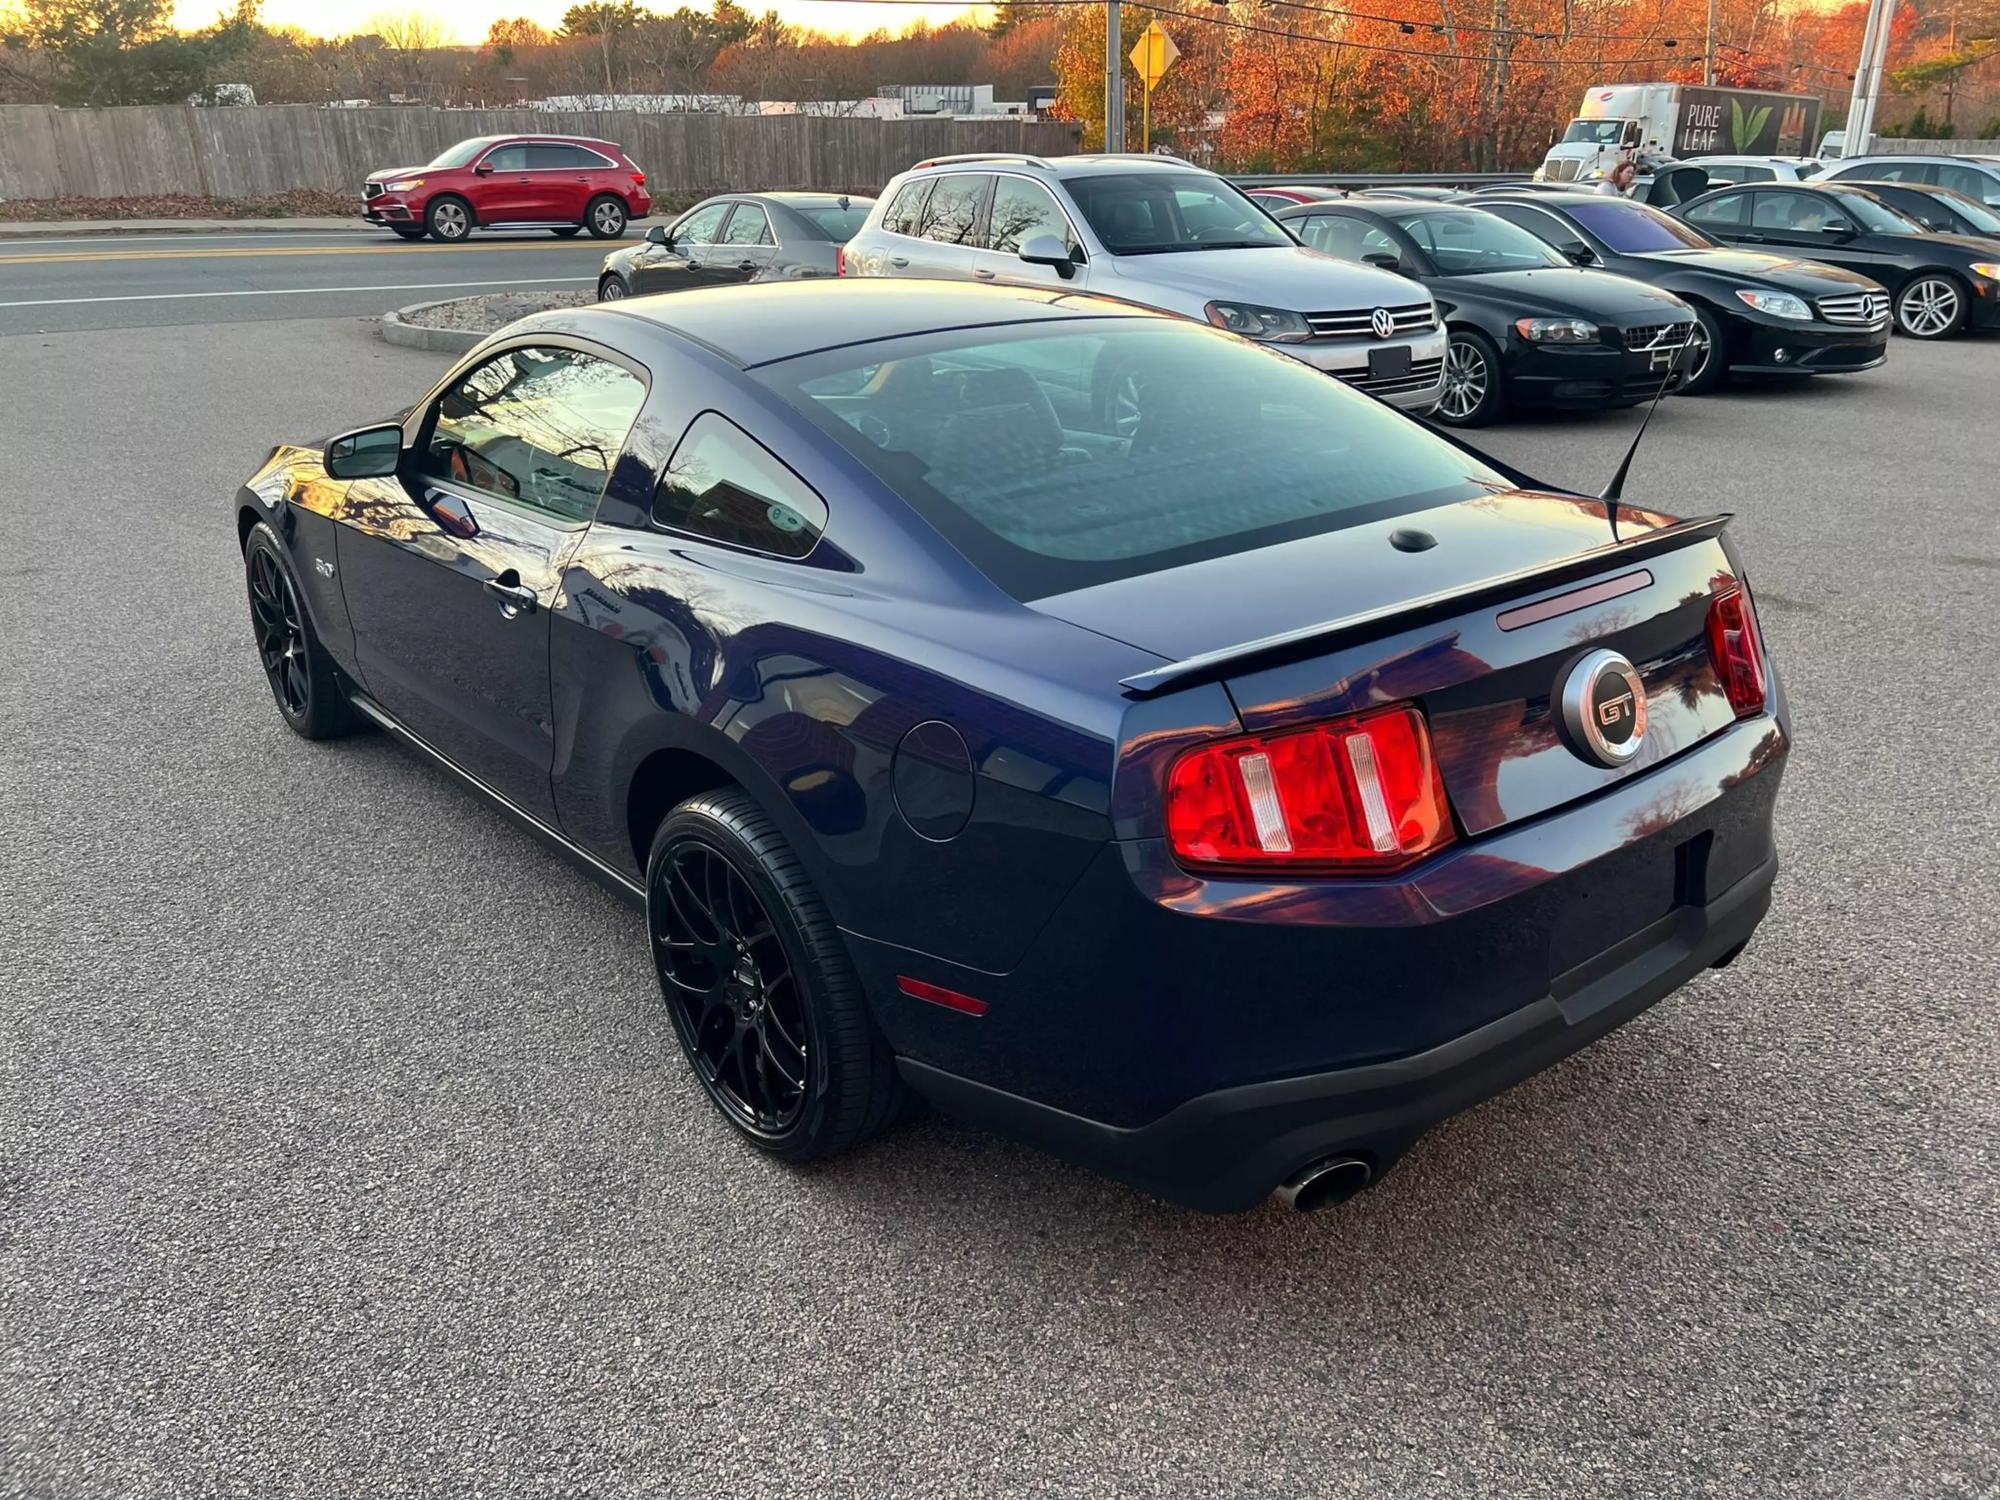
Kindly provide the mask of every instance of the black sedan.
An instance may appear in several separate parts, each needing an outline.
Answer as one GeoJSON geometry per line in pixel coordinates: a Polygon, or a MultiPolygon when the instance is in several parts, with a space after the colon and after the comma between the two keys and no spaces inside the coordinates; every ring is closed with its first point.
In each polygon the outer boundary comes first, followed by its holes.
{"type": "Polygon", "coordinates": [[[1623,277],[1576,267],[1533,234],[1473,206],[1382,199],[1296,207],[1274,215],[1311,247],[1347,259],[1371,263],[1418,280],[1433,293],[1449,335],[1443,395],[1434,415],[1447,424],[1473,426],[1493,421],[1510,406],[1590,409],[1628,406],[1655,397],[1679,381],[1682,350],[1697,329],[1692,312],[1678,297],[1623,277]]]}
{"type": "Polygon", "coordinates": [[[1578,265],[1599,267],[1673,293],[1692,307],[1700,327],[1683,391],[1693,394],[1713,389],[1730,375],[1797,376],[1867,370],[1884,363],[1890,329],[1889,294],[1873,280],[1838,268],[1790,258],[1722,247],[1692,226],[1660,210],[1621,198],[1581,194],[1493,195],[1482,195],[1476,206],[1531,231],[1578,265]]]}
{"type": "Polygon", "coordinates": [[[1896,210],[1933,232],[1973,237],[2000,242],[2000,211],[1964,194],[1945,187],[1916,182],[1859,180],[1850,184],[1872,193],[1896,210]]]}
{"type": "Polygon", "coordinates": [[[865,222],[873,199],[802,191],[717,196],[694,206],[669,226],[653,226],[640,244],[616,251],[606,258],[597,286],[600,300],[734,284],[827,278],[837,276],[839,250],[865,222]]]}
{"type": "MultiPolygon", "coordinates": [[[[1296,360],[1204,324],[1059,290],[867,278],[728,289],[536,314],[474,349],[402,415],[314,444],[277,448],[216,519],[240,540],[254,646],[282,721],[309,740],[370,724],[403,739],[643,910],[662,1016],[720,1117],[750,1146],[791,1163],[827,1156],[882,1132],[919,1096],[1205,1209],[1246,1209],[1275,1189],[1300,1208],[1331,1203],[1378,1178],[1429,1125],[1550,1065],[1738,954],[1766,912],[1777,863],[1771,825],[1791,728],[1724,515],[1688,520],[1547,488],[1296,360]],[[1151,375],[1132,431],[1100,417],[1079,374],[1107,356],[1151,375]]],[[[302,762],[285,795],[343,798],[381,763],[349,754],[302,762]]]]}
{"type": "Polygon", "coordinates": [[[1973,329],[2000,328],[2000,247],[1985,239],[1934,233],[1864,188],[1838,183],[1773,183],[1712,191],[1682,205],[1674,211],[1706,234],[1728,245],[1800,256],[1866,276],[1889,290],[1897,329],[1918,339],[1942,339],[1973,329]]]}

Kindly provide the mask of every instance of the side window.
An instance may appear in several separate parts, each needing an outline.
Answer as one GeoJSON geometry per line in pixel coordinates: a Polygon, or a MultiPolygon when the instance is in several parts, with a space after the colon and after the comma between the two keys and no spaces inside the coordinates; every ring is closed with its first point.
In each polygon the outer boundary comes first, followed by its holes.
{"type": "Polygon", "coordinates": [[[1992,175],[1962,165],[1939,163],[1935,169],[1939,186],[1955,191],[1991,207],[2000,207],[2000,176],[1992,175]]]}
{"type": "Polygon", "coordinates": [[[915,235],[925,200],[935,179],[920,179],[903,184],[885,214],[882,227],[889,232],[907,235],[915,235]]]}
{"type": "Polygon", "coordinates": [[[1813,194],[1789,192],[1761,192],[1756,195],[1752,216],[1753,227],[1796,233],[1816,233],[1828,225],[1844,222],[1844,216],[1832,205],[1813,194]]]}
{"type": "Polygon", "coordinates": [[[654,519],[658,525],[701,538],[786,558],[802,558],[811,551],[825,528],[828,511],[820,497],[769,451],[733,423],[713,411],[698,415],[679,443],[655,494],[654,519]]]}
{"type": "Polygon", "coordinates": [[[1744,225],[1750,194],[1738,192],[1725,194],[1688,211],[1685,216],[1689,221],[1703,227],[1726,228],[1739,228],[1744,225]]]}
{"type": "Polygon", "coordinates": [[[697,208],[677,223],[671,232],[670,238],[677,243],[691,245],[705,245],[714,243],[723,221],[731,205],[727,203],[716,203],[697,208]]]}
{"type": "Polygon", "coordinates": [[[1309,247],[1330,254],[1335,253],[1332,246],[1338,220],[1337,216],[1329,214],[1313,214],[1298,220],[1289,221],[1303,243],[1309,247]]]}
{"type": "Polygon", "coordinates": [[[529,148],[523,145],[510,145],[496,148],[487,154],[482,164],[497,172],[510,172],[527,170],[529,165],[529,148]]]}
{"type": "Polygon", "coordinates": [[[765,209],[755,204],[739,204],[729,220],[722,243],[734,246],[766,245],[774,243],[765,209]]]}
{"type": "Polygon", "coordinates": [[[446,391],[438,402],[422,462],[422,474],[526,505],[567,522],[588,521],[594,514],[612,468],[646,395],[642,382],[618,364],[563,348],[524,347],[507,351],[479,365],[446,391]]]}
{"type": "Polygon", "coordinates": [[[1075,249],[1075,241],[1064,215],[1049,193],[1038,184],[1022,178],[1002,177],[997,180],[990,217],[990,239],[994,250],[1015,254],[1026,241],[1038,235],[1051,235],[1075,249]]]}
{"type": "Polygon", "coordinates": [[[920,237],[947,244],[973,245],[980,204],[991,178],[973,174],[955,174],[939,178],[920,215],[917,232],[920,237]]]}

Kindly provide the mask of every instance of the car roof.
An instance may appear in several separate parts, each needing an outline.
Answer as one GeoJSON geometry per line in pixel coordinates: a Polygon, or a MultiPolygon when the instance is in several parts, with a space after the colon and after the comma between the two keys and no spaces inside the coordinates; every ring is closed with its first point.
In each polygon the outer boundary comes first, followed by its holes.
{"type": "Polygon", "coordinates": [[[873,194],[843,194],[828,192],[793,190],[766,191],[720,194],[715,196],[771,202],[792,207],[809,207],[830,206],[845,201],[852,205],[867,206],[875,201],[873,194]]]}
{"type": "Polygon", "coordinates": [[[947,330],[1101,318],[1151,319],[1163,316],[1132,304],[1049,289],[896,278],[828,279],[691,290],[655,298],[635,298],[572,311],[643,321],[694,340],[745,369],[824,350],[947,330]]]}

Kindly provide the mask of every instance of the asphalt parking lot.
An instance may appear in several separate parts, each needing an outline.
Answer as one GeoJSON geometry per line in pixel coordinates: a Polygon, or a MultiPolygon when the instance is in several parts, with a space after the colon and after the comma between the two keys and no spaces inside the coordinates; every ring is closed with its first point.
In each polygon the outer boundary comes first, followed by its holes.
{"type": "MultiPolygon", "coordinates": [[[[404,404],[444,361],[384,346],[357,317],[217,323],[182,305],[183,326],[0,335],[0,993],[0,1492],[9,1496],[674,1494],[1464,1496],[1986,1497],[2000,1489],[1999,919],[2000,733],[1992,664],[2000,650],[2000,340],[1894,349],[1875,375],[1664,405],[1626,493],[1682,514],[1732,510],[1799,729],[1779,817],[1784,869],[1772,915],[1747,953],[1582,1055],[1436,1131],[1376,1190],[1329,1214],[1203,1218],[933,1116],[824,1169],[788,1171],[739,1148],[684,1071],[632,914],[449,782],[378,736],[307,746],[282,727],[253,658],[227,500],[273,439],[319,435],[404,404]]],[[[1496,428],[1482,440],[1517,466],[1593,490],[1609,475],[1637,413],[1496,428]]]]}

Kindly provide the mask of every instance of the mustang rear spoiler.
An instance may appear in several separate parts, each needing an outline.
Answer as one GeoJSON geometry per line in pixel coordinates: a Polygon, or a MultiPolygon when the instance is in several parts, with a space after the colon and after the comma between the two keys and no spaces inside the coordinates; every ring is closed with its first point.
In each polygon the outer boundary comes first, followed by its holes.
{"type": "Polygon", "coordinates": [[[1720,535],[1733,516],[1726,513],[1674,523],[1624,542],[1611,542],[1547,564],[1498,575],[1402,603],[1380,607],[1201,654],[1121,679],[1126,694],[1141,698],[1254,667],[1270,666],[1310,650],[1320,652],[1381,630],[1383,626],[1413,627],[1472,608],[1489,599],[1497,601],[1530,585],[1548,588],[1608,567],[1615,567],[1720,535]]]}

